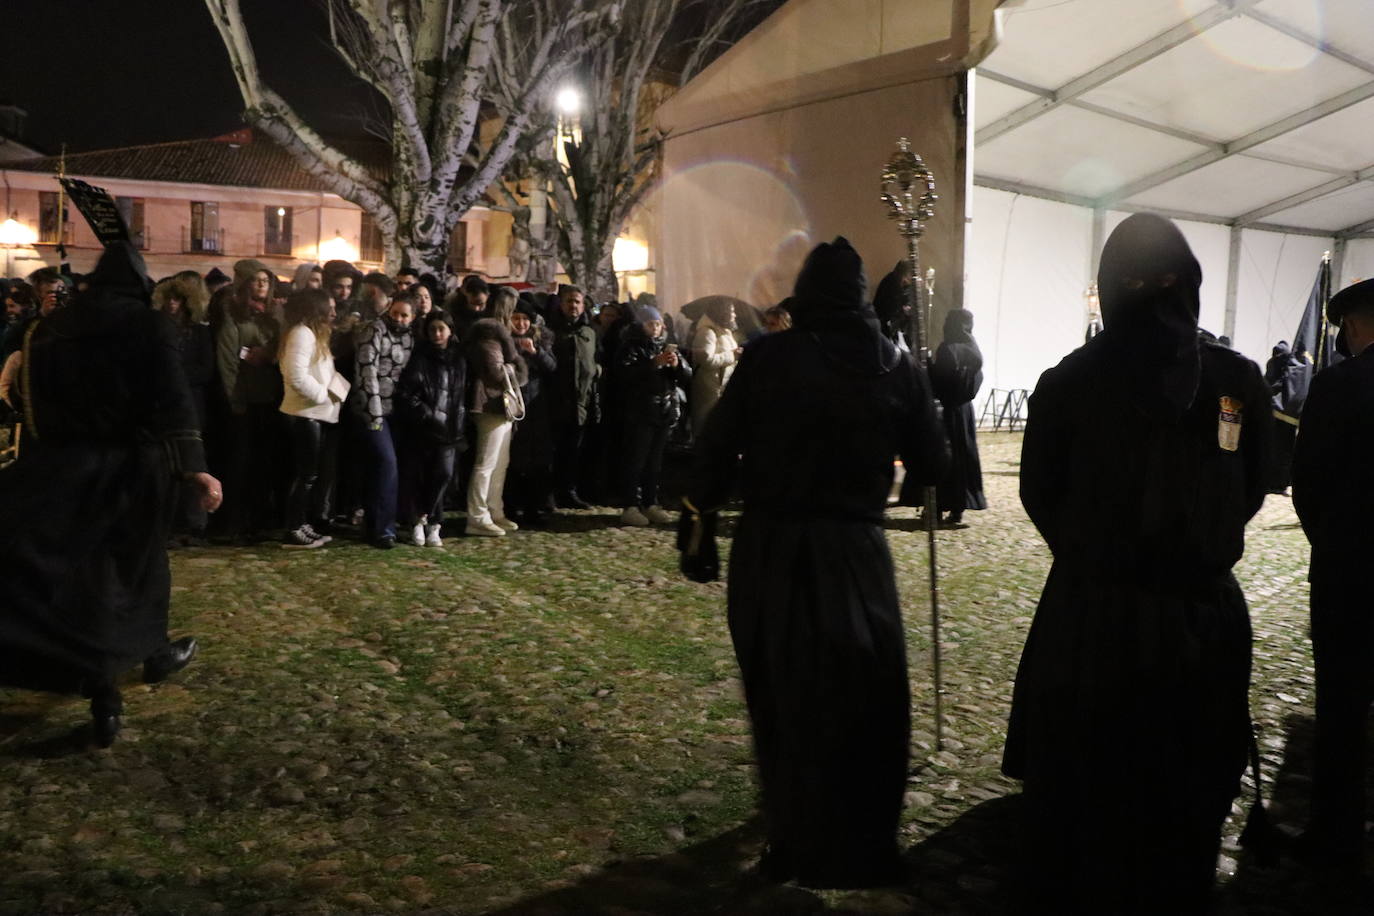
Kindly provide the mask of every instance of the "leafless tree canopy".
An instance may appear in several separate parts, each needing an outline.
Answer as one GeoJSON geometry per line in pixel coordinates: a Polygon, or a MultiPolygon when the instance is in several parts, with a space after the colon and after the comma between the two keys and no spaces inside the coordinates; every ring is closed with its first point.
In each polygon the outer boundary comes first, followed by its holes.
{"type": "Polygon", "coordinates": [[[334,191],[372,214],[386,241],[387,264],[437,267],[443,263],[449,232],[461,217],[503,173],[521,138],[533,127],[554,87],[576,62],[581,49],[598,45],[626,8],[638,7],[638,0],[323,0],[330,19],[332,43],[356,75],[379,91],[389,108],[393,161],[389,179],[381,179],[335,147],[307,124],[282,95],[262,81],[238,0],[204,0],[225,44],[245,105],[245,120],[287,149],[334,191]],[[482,130],[495,113],[495,130],[482,130]]]}
{"type": "Polygon", "coordinates": [[[568,77],[583,93],[582,111],[576,120],[576,140],[564,142],[566,164],[558,162],[549,145],[529,145],[529,161],[516,160],[550,182],[559,258],[575,283],[590,289],[597,298],[613,298],[619,293],[610,258],[615,239],[655,178],[662,137],[652,130],[652,110],[749,28],[778,6],[782,0],[637,0],[627,4],[611,36],[589,48],[568,77]]]}

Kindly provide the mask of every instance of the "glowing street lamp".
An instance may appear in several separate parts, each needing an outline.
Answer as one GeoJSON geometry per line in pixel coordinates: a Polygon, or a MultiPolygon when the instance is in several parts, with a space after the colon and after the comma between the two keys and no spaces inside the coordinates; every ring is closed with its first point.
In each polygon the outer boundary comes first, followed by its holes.
{"type": "Polygon", "coordinates": [[[559,90],[555,98],[555,105],[561,116],[574,117],[580,113],[582,102],[581,93],[575,87],[565,86],[559,90]]]}

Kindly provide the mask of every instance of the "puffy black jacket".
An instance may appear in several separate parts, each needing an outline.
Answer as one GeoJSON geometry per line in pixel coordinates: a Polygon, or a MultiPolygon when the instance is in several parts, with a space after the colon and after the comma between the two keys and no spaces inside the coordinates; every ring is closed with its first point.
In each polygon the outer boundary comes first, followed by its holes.
{"type": "Polygon", "coordinates": [[[680,353],[678,366],[655,366],[654,359],[665,350],[668,342],[666,334],[658,338],[650,338],[640,323],[632,323],[624,329],[617,350],[617,374],[614,384],[619,388],[619,398],[624,407],[627,421],[672,426],[680,419],[681,404],[677,389],[689,384],[693,372],[680,353]]]}
{"type": "Polygon", "coordinates": [[[437,444],[462,446],[465,415],[466,361],[456,342],[451,342],[447,348],[439,349],[428,343],[416,349],[403,372],[394,397],[395,409],[403,426],[422,440],[437,444]]]}

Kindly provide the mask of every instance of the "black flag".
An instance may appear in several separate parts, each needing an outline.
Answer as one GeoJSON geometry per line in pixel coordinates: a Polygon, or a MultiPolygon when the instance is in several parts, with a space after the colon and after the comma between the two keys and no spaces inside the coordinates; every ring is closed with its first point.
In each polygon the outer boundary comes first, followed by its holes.
{"type": "Polygon", "coordinates": [[[1293,340],[1292,351],[1294,355],[1312,365],[1314,374],[1333,362],[1335,334],[1326,320],[1326,304],[1331,294],[1330,284],[1331,280],[1329,260],[1324,257],[1313,285],[1303,314],[1293,340]]]}
{"type": "Polygon", "coordinates": [[[113,242],[130,240],[129,232],[113,198],[102,188],[96,187],[78,179],[59,178],[68,196],[85,218],[100,242],[107,246],[113,242]]]}

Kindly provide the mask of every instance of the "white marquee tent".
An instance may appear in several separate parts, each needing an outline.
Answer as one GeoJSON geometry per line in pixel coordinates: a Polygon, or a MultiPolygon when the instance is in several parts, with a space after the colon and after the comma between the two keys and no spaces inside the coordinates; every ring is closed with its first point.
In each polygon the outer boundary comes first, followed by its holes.
{"type": "MultiPolygon", "coordinates": [[[[921,138],[922,128],[902,126],[902,107],[923,124],[919,103],[940,105],[949,92],[922,89],[950,79],[950,69],[977,64],[970,81],[972,191],[966,195],[956,172],[965,162],[957,118],[945,128],[956,136],[923,139],[945,171],[936,258],[964,270],[965,284],[945,282],[937,289],[937,309],[961,303],[974,311],[990,388],[1032,388],[1040,373],[1082,342],[1087,316],[1086,295],[1104,237],[1130,212],[1147,209],[1176,219],[1204,267],[1202,325],[1261,363],[1276,340],[1291,337],[1324,251],[1332,252],[1335,286],[1374,275],[1374,0],[1008,0],[998,11],[1000,38],[989,56],[979,28],[996,0],[792,0],[665,105],[659,121],[676,133],[666,147],[659,280],[666,304],[712,291],[752,298],[762,264],[791,271],[803,245],[782,258],[764,256],[780,240],[815,242],[853,218],[873,249],[887,244],[876,202],[875,169],[899,130],[921,138]],[[863,169],[837,187],[839,155],[831,149],[863,151],[863,169]],[[701,169],[702,161],[742,161],[757,175],[746,181],[725,169],[701,169]],[[942,252],[959,235],[954,208],[970,219],[962,258],[942,252]],[[722,229],[729,242],[698,264],[690,253],[722,229]],[[725,225],[702,204],[729,200],[725,225]],[[704,288],[736,273],[735,288],[704,288]],[[763,191],[786,200],[776,207],[763,191]]],[[[873,283],[895,249],[886,247],[869,258],[873,283]]]]}
{"type": "Polygon", "coordinates": [[[1002,6],[1000,45],[975,69],[972,230],[967,265],[966,305],[978,316],[978,335],[989,361],[989,386],[1033,388],[1037,374],[1083,340],[1087,291],[1105,235],[1130,211],[1149,210],[1173,217],[1189,239],[1204,269],[1202,325],[1262,364],[1278,339],[1291,339],[1325,250],[1333,253],[1333,287],[1374,274],[1374,4],[1369,0],[1027,0],[1002,6]]]}

